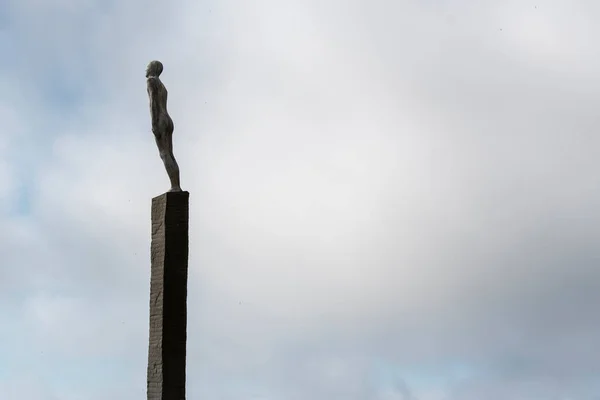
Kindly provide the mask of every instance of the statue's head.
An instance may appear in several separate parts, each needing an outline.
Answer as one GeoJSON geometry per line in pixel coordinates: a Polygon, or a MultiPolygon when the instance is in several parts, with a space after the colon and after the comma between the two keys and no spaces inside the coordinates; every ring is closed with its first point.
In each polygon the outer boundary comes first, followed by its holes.
{"type": "Polygon", "coordinates": [[[163,65],[160,61],[154,60],[149,63],[146,70],[146,78],[150,77],[151,76],[155,76],[157,77],[162,73],[163,69],[163,65]]]}

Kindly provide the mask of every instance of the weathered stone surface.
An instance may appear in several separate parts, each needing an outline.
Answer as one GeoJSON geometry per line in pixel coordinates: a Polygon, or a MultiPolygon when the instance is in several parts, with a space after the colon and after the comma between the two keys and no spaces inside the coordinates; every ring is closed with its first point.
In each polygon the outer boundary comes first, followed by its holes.
{"type": "Polygon", "coordinates": [[[186,366],[188,246],[189,192],[168,192],[152,199],[151,285],[150,296],[150,324],[147,381],[147,400],[185,400],[186,366]]]}

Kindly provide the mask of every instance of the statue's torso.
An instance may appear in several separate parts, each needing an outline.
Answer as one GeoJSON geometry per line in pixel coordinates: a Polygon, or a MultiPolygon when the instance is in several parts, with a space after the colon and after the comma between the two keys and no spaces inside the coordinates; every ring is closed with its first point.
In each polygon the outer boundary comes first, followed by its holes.
{"type": "Polygon", "coordinates": [[[147,80],[147,87],[150,100],[150,110],[152,117],[152,129],[155,135],[166,133],[167,134],[171,134],[174,128],[172,119],[170,117],[167,111],[167,100],[168,94],[167,90],[158,77],[149,77],[147,80]]]}

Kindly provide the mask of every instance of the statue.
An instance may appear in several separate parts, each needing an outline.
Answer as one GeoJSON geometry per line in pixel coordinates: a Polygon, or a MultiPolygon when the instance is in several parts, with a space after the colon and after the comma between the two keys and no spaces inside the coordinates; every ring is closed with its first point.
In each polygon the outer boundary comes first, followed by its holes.
{"type": "Polygon", "coordinates": [[[168,192],[177,192],[181,191],[179,176],[179,168],[174,156],[172,146],[172,136],[174,129],[174,125],[172,120],[167,111],[167,100],[168,92],[159,77],[163,70],[163,64],[159,61],[153,61],[148,64],[146,71],[147,85],[147,90],[149,98],[152,129],[158,149],[171,183],[171,188],[168,192]]]}

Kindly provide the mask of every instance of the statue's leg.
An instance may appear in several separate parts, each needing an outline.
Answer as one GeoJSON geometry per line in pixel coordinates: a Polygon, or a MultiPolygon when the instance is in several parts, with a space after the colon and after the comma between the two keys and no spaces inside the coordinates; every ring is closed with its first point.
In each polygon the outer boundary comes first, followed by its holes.
{"type": "Polygon", "coordinates": [[[172,137],[172,133],[167,134],[168,150],[168,158],[170,166],[171,171],[169,176],[172,184],[172,189],[181,191],[180,184],[180,177],[179,168],[176,160],[173,153],[172,137]]]}
{"type": "Polygon", "coordinates": [[[180,181],[179,168],[176,160],[173,153],[173,135],[172,131],[167,134],[167,138],[169,157],[170,162],[172,166],[173,176],[171,180],[173,187],[181,190],[180,185],[180,181]]]}
{"type": "Polygon", "coordinates": [[[179,176],[179,168],[177,163],[173,155],[171,150],[172,144],[172,139],[170,134],[164,134],[156,137],[156,141],[159,149],[159,153],[161,158],[163,162],[171,183],[171,187],[170,191],[181,191],[179,176]]]}
{"type": "Polygon", "coordinates": [[[171,183],[171,191],[181,191],[180,182],[179,172],[179,168],[177,163],[172,153],[168,153],[166,159],[165,164],[171,183]]]}
{"type": "Polygon", "coordinates": [[[172,155],[173,155],[173,134],[171,130],[166,136],[167,147],[166,147],[168,152],[172,155]]]}

